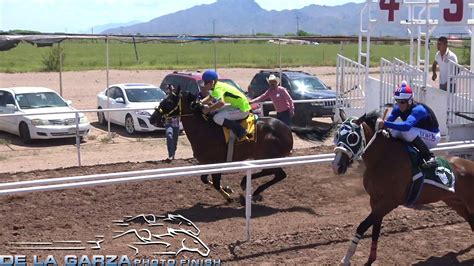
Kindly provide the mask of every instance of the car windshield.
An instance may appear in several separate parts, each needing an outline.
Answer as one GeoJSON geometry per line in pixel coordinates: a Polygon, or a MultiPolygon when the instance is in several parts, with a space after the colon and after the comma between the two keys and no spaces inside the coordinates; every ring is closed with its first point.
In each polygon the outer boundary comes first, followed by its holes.
{"type": "Polygon", "coordinates": [[[15,96],[20,108],[25,109],[45,108],[50,107],[65,107],[69,105],[57,94],[53,92],[39,92],[37,93],[30,93],[18,94],[15,96]]]}
{"type": "Polygon", "coordinates": [[[132,89],[127,89],[125,90],[127,97],[130,102],[158,102],[162,100],[166,95],[163,91],[157,88],[136,88],[132,89]]]}
{"type": "Polygon", "coordinates": [[[328,89],[321,81],[316,78],[312,77],[305,77],[303,78],[299,78],[291,80],[291,82],[296,91],[305,92],[310,92],[315,91],[326,90],[328,89]]]}

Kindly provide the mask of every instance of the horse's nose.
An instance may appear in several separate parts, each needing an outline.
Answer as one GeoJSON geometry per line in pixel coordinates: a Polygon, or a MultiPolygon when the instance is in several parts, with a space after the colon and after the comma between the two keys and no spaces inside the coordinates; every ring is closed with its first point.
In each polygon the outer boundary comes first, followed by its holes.
{"type": "Polygon", "coordinates": [[[343,174],[344,170],[344,168],[342,164],[342,152],[338,151],[336,151],[334,160],[332,162],[332,166],[333,172],[336,176],[337,175],[343,174]]]}
{"type": "Polygon", "coordinates": [[[335,161],[337,160],[333,160],[332,165],[333,172],[335,175],[339,175],[340,174],[339,170],[340,168],[338,164],[339,163],[335,161]]]}

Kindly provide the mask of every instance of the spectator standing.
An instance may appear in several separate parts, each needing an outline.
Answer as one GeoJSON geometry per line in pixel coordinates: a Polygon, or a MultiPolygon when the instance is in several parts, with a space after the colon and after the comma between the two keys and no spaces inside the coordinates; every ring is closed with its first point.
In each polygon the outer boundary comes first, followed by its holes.
{"type": "MultiPolygon", "coordinates": [[[[178,139],[180,130],[180,120],[178,116],[174,117],[169,117],[165,119],[164,125],[165,127],[166,141],[168,153],[168,158],[164,161],[169,162],[170,162],[175,159],[175,155],[177,148],[178,139]]],[[[174,93],[174,87],[170,85],[168,88],[168,93],[174,93]]]]}
{"type": "MultiPolygon", "coordinates": [[[[433,73],[432,78],[433,82],[437,79],[436,69],[439,64],[439,88],[442,90],[447,91],[448,73],[448,66],[449,60],[451,60],[458,64],[458,60],[456,54],[448,48],[448,39],[443,36],[438,38],[437,45],[438,52],[436,53],[434,63],[433,61],[432,70],[433,73]]],[[[453,89],[450,89],[450,93],[454,91],[453,89]]]]}
{"type": "Polygon", "coordinates": [[[264,93],[258,97],[251,100],[250,103],[254,103],[264,101],[268,99],[271,99],[277,113],[277,118],[286,124],[286,125],[291,126],[291,119],[294,115],[294,105],[293,101],[291,97],[285,88],[279,85],[279,78],[272,74],[271,74],[267,80],[269,84],[269,89],[264,93]]]}

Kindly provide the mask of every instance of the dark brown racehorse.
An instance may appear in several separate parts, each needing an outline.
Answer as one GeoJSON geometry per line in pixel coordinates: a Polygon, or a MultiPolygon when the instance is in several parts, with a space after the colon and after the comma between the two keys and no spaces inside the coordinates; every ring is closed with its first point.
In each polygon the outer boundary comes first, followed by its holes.
{"type": "MultiPolygon", "coordinates": [[[[405,144],[401,141],[385,137],[381,130],[375,130],[376,121],[381,114],[373,112],[356,119],[345,120],[337,132],[335,137],[336,143],[335,158],[332,164],[334,173],[338,175],[344,174],[355,157],[362,156],[366,169],[363,176],[363,182],[365,189],[370,196],[371,213],[358,227],[355,235],[345,256],[341,262],[348,265],[359,241],[368,228],[372,225],[372,245],[367,264],[370,264],[376,260],[377,243],[383,218],[394,209],[405,203],[411,182],[411,162],[405,144]],[[372,142],[368,141],[375,137],[372,142]]],[[[443,201],[467,221],[474,232],[474,162],[457,157],[452,157],[448,161],[452,167],[456,179],[455,184],[455,193],[433,186],[425,184],[416,204],[419,205],[443,201]]]]}
{"type": "MultiPolygon", "coordinates": [[[[150,118],[151,124],[156,124],[165,117],[176,116],[180,116],[186,135],[190,141],[195,158],[202,164],[219,163],[226,162],[227,148],[223,132],[222,127],[214,123],[212,119],[202,114],[202,106],[195,95],[187,93],[180,93],[178,88],[176,92],[167,94],[166,98],[162,100],[159,106],[150,118]]],[[[259,118],[256,126],[257,134],[257,142],[244,142],[237,144],[234,148],[233,161],[242,161],[250,158],[257,159],[276,158],[288,156],[293,147],[293,143],[292,130],[280,120],[268,117],[259,118]]],[[[262,200],[260,193],[269,187],[284,179],[287,175],[281,167],[275,167],[277,168],[265,169],[257,173],[252,174],[252,180],[258,178],[269,175],[274,175],[274,178],[258,187],[253,193],[253,200],[262,200]]],[[[330,133],[331,128],[327,130],[309,129],[295,129],[297,135],[305,139],[317,141],[325,139],[330,133]]],[[[233,190],[221,187],[221,174],[212,174],[212,181],[208,180],[208,175],[202,175],[201,180],[206,184],[212,184],[228,201],[232,200],[228,194],[233,190]]],[[[245,176],[241,183],[241,188],[245,190],[245,176]]]]}

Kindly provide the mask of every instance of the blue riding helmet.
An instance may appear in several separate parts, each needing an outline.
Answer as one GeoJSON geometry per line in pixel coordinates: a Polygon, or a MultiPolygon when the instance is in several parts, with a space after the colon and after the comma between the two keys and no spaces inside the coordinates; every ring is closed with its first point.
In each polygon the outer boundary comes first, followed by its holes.
{"type": "Polygon", "coordinates": [[[202,79],[204,82],[209,81],[213,81],[218,79],[218,77],[217,73],[213,70],[207,70],[203,73],[202,78],[202,79]]]}

